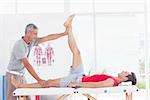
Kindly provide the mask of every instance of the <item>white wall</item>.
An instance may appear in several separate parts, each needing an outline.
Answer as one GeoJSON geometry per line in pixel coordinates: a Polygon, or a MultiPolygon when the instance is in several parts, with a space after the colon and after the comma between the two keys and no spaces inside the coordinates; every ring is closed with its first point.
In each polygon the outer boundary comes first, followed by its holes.
{"type": "MultiPolygon", "coordinates": [[[[66,19],[69,16],[66,16],[62,14],[41,14],[43,15],[35,14],[22,14],[14,15],[8,14],[10,15],[4,15],[3,17],[3,21],[2,26],[3,24],[3,31],[1,35],[3,36],[2,41],[4,41],[0,44],[4,47],[0,50],[6,53],[1,53],[4,59],[0,58],[1,59],[4,70],[8,64],[11,50],[15,41],[21,38],[22,35],[24,35],[24,30],[25,26],[29,23],[33,23],[37,25],[39,28],[39,36],[44,36],[50,34],[59,32],[63,32],[64,30],[63,24],[66,19]]],[[[76,16],[73,22],[73,31],[78,45],[81,52],[86,71],[84,72],[88,72],[90,68],[94,66],[94,50],[93,23],[92,16],[76,16]]],[[[59,76],[63,76],[67,75],[70,66],[72,61],[72,56],[68,46],[67,40],[67,36],[66,36],[59,39],[49,42],[51,43],[55,53],[55,61],[54,65],[50,66],[38,67],[34,66],[36,70],[41,76],[41,77],[46,78],[46,79],[51,77],[54,78],[59,76]],[[44,75],[42,74],[44,71],[44,75]]],[[[28,79],[32,80],[34,79],[30,78],[28,79]]],[[[32,57],[29,58],[32,59],[32,57]]]]}
{"type": "Polygon", "coordinates": [[[97,15],[96,20],[96,32],[97,56],[97,70],[107,69],[108,73],[115,74],[116,74],[120,71],[125,70],[135,71],[134,72],[138,73],[139,64],[139,60],[141,56],[140,48],[141,50],[140,43],[141,40],[140,40],[143,36],[144,28],[144,16],[142,15],[137,15],[139,14],[135,15],[97,15]]]}
{"type": "MultiPolygon", "coordinates": [[[[124,68],[126,69],[131,68],[128,66],[134,66],[132,70],[136,67],[138,67],[139,51],[139,34],[144,32],[144,26],[143,19],[144,19],[143,15],[131,15],[127,16],[111,15],[113,16],[107,15],[98,15],[96,18],[96,40],[94,40],[93,26],[93,16],[89,15],[87,16],[76,16],[73,22],[73,31],[75,35],[77,42],[78,45],[82,55],[84,64],[86,68],[85,67],[85,71],[87,74],[89,70],[96,65],[97,65],[98,68],[105,68],[109,70],[111,71],[108,72],[113,72],[115,73],[124,68]],[[94,41],[96,41],[97,55],[97,62],[95,65],[95,52],[94,41]],[[119,69],[115,72],[110,70],[111,69],[113,69],[113,67],[117,67],[119,69]]],[[[6,15],[1,18],[2,22],[0,25],[3,27],[1,31],[1,38],[0,38],[2,42],[0,44],[3,48],[2,47],[1,52],[6,52],[0,55],[4,58],[0,58],[1,63],[3,70],[7,65],[9,60],[11,49],[15,41],[21,38],[21,37],[24,33],[24,29],[26,25],[26,24],[31,23],[31,22],[36,24],[39,28],[39,36],[42,36],[50,34],[64,31],[63,23],[67,17],[62,14],[43,14],[41,15],[37,14],[31,15],[33,14],[20,14],[16,15],[6,15]]],[[[55,62],[54,66],[70,66],[71,58],[71,53],[69,50],[67,43],[67,37],[64,37],[54,41],[51,41],[53,48],[54,46],[55,54],[55,59],[60,59],[55,62]],[[63,62],[61,57],[65,57],[68,58],[64,61],[63,62]],[[60,53],[60,47],[62,51],[60,53]]],[[[136,73],[138,70],[137,68],[136,73]]]]}

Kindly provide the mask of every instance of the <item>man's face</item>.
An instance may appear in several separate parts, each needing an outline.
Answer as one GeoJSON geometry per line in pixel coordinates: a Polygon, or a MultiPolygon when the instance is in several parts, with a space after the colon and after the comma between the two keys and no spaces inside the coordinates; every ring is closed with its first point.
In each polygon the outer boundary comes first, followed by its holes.
{"type": "Polygon", "coordinates": [[[118,74],[118,77],[125,81],[129,79],[125,76],[129,76],[127,75],[132,74],[126,71],[122,71],[122,72],[118,74]]]}
{"type": "Polygon", "coordinates": [[[30,42],[34,41],[37,37],[38,31],[38,29],[34,29],[33,31],[29,32],[28,36],[29,35],[30,42]]]}

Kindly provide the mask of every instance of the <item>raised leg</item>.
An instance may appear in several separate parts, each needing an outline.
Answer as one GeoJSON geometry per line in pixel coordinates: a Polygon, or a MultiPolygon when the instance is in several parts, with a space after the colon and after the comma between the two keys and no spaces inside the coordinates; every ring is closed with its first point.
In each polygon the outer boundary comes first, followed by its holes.
{"type": "MultiPolygon", "coordinates": [[[[82,64],[82,62],[81,55],[76,43],[75,39],[73,35],[71,22],[73,21],[71,20],[67,27],[68,37],[68,43],[71,51],[73,55],[72,66],[73,67],[77,67],[82,64]]],[[[74,18],[72,17],[71,17],[72,19],[74,18]]]]}

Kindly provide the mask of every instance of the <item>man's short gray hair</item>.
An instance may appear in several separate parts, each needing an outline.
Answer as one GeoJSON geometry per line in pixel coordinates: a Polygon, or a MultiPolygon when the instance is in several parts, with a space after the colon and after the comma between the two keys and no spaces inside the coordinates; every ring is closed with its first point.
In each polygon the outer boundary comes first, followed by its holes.
{"type": "Polygon", "coordinates": [[[39,28],[35,25],[31,23],[27,25],[25,29],[25,33],[30,32],[31,32],[36,29],[37,29],[39,28]]]}

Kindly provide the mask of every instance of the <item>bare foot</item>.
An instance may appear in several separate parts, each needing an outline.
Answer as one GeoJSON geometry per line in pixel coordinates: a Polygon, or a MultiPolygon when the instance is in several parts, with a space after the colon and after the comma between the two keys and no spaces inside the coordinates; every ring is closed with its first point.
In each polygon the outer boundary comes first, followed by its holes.
{"type": "Polygon", "coordinates": [[[66,28],[65,32],[63,33],[66,35],[68,35],[71,31],[72,33],[72,28],[71,21],[66,28]]]}
{"type": "Polygon", "coordinates": [[[20,83],[15,79],[13,75],[11,77],[11,81],[12,85],[13,85],[17,88],[18,88],[20,83]]]}
{"type": "Polygon", "coordinates": [[[70,15],[66,21],[65,20],[64,26],[67,27],[68,27],[69,23],[70,25],[72,21],[75,16],[76,15],[70,15]]]}

